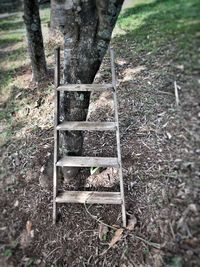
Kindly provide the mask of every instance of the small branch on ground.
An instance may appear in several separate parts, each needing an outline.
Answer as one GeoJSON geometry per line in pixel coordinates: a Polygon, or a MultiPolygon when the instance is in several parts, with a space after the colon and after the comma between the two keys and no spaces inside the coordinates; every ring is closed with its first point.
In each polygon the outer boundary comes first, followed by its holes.
{"type": "Polygon", "coordinates": [[[179,106],[180,100],[179,102],[178,88],[176,81],[174,81],[174,87],[175,93],[176,105],[179,106]]]}
{"type": "Polygon", "coordinates": [[[91,214],[86,205],[86,201],[84,204],[84,206],[86,211],[90,216],[92,218],[98,222],[99,223],[101,223],[106,226],[112,229],[117,230],[118,228],[105,223],[94,215],[92,214],[91,214]]]}

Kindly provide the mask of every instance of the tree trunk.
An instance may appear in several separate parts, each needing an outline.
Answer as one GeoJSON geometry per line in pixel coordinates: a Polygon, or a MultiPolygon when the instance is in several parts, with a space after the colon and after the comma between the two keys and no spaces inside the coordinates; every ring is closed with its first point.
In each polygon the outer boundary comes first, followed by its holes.
{"type": "Polygon", "coordinates": [[[37,82],[39,82],[46,76],[47,72],[46,62],[45,57],[43,41],[42,33],[41,28],[41,23],[40,19],[39,10],[38,0],[24,0],[24,16],[23,16],[26,27],[27,34],[28,46],[29,54],[31,61],[33,76],[33,80],[37,82]]]}
{"type": "MultiPolygon", "coordinates": [[[[123,0],[90,0],[84,1],[78,0],[74,1],[70,0],[52,0],[52,16],[53,26],[59,28],[62,32],[64,36],[64,83],[82,83],[92,83],[106,52],[111,38],[111,34],[122,6],[123,0]]],[[[64,120],[71,121],[81,121],[86,120],[90,97],[90,93],[86,92],[79,92],[73,93],[65,92],[62,99],[62,107],[64,120]]],[[[82,151],[83,139],[82,133],[78,131],[72,132],[65,132],[63,136],[63,141],[62,150],[63,154],[72,155],[81,155],[82,151]]]]}

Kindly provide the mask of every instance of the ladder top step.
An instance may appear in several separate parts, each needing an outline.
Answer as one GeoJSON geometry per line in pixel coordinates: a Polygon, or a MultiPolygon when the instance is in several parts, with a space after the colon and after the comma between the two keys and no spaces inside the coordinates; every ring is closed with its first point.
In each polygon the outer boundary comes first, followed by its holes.
{"type": "Polygon", "coordinates": [[[61,123],[55,128],[58,130],[76,130],[81,131],[88,130],[105,131],[109,130],[113,131],[116,130],[116,123],[114,122],[97,122],[79,121],[66,121],[61,123]]]}
{"type": "Polygon", "coordinates": [[[111,166],[109,167],[114,167],[118,168],[119,166],[118,159],[113,157],[112,158],[108,157],[80,157],[70,156],[66,156],[62,158],[56,163],[57,166],[80,167],[106,167],[111,166]]]}
{"type": "Polygon", "coordinates": [[[98,91],[109,90],[113,90],[113,85],[111,84],[65,84],[67,85],[62,85],[57,88],[58,91],[98,91]]]}
{"type": "Polygon", "coordinates": [[[120,192],[99,192],[93,191],[95,192],[89,191],[65,191],[67,192],[60,193],[56,198],[56,202],[59,203],[81,203],[100,204],[122,204],[122,200],[121,197],[120,192]]]}

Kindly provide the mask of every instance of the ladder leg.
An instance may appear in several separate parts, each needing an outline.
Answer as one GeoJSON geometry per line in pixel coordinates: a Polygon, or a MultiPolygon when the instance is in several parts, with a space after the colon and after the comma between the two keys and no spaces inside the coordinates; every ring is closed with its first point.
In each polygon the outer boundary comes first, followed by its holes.
{"type": "Polygon", "coordinates": [[[126,227],[126,211],[125,204],[124,189],[123,176],[122,169],[121,150],[120,145],[120,141],[119,122],[118,116],[117,97],[117,93],[116,80],[115,71],[114,56],[114,52],[112,48],[110,48],[111,63],[112,79],[112,83],[114,90],[113,94],[114,100],[115,119],[117,126],[116,132],[117,150],[119,165],[119,174],[120,186],[120,190],[122,202],[122,215],[123,227],[126,227]]]}
{"type": "Polygon", "coordinates": [[[57,218],[57,207],[55,199],[55,195],[53,198],[53,224],[56,224],[57,218]]]}
{"type": "MultiPolygon", "coordinates": [[[[122,202],[121,208],[122,210],[122,217],[123,227],[126,227],[127,226],[126,217],[126,209],[125,204],[124,191],[124,187],[123,185],[121,186],[120,187],[122,202]]],[[[121,166],[119,171],[120,173],[120,181],[123,181],[122,171],[121,166]]]]}
{"type": "Polygon", "coordinates": [[[56,202],[57,190],[57,167],[55,166],[55,162],[54,164],[54,170],[53,185],[53,224],[55,224],[57,220],[57,206],[56,202]]]}
{"type": "Polygon", "coordinates": [[[57,48],[55,51],[55,59],[56,63],[55,68],[55,75],[54,79],[55,85],[55,98],[54,117],[54,160],[53,165],[54,163],[53,184],[53,222],[55,225],[57,218],[57,205],[56,201],[57,191],[58,169],[57,165],[56,167],[57,160],[58,162],[59,150],[59,131],[56,130],[56,127],[59,123],[59,117],[60,111],[59,107],[60,101],[60,92],[56,90],[57,88],[60,84],[60,48],[57,48]]]}

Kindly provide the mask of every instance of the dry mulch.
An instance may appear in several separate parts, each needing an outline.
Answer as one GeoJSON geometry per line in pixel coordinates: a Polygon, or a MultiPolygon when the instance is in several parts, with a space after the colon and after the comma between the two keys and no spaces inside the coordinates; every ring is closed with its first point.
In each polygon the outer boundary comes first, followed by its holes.
{"type": "MultiPolygon", "coordinates": [[[[22,127],[16,128],[16,136],[3,146],[3,165],[6,171],[1,182],[0,206],[1,210],[0,217],[0,266],[136,266],[200,266],[200,222],[199,218],[200,206],[200,186],[199,182],[200,174],[199,164],[200,156],[200,108],[199,78],[196,72],[191,72],[159,53],[155,56],[148,54],[143,54],[131,56],[122,53],[129,49],[126,42],[118,53],[117,61],[119,110],[123,167],[128,216],[135,215],[137,223],[132,231],[125,230],[117,243],[108,250],[109,244],[115,232],[112,228],[103,240],[99,240],[99,219],[109,225],[116,225],[120,227],[121,221],[120,207],[96,205],[88,207],[89,211],[95,218],[88,214],[88,210],[82,205],[60,205],[60,220],[56,226],[52,225],[52,191],[41,187],[39,183],[40,170],[46,159],[52,151],[53,138],[52,123],[53,107],[52,103],[53,91],[47,94],[44,89],[34,89],[34,95],[30,93],[33,87],[27,87],[20,97],[25,97],[30,104],[30,108],[25,115],[16,114],[16,118],[22,123],[22,127]],[[174,81],[178,84],[180,101],[180,105],[176,107],[174,92],[174,81]]],[[[109,156],[116,154],[115,143],[115,136],[111,133],[85,133],[84,155],[109,156]]],[[[112,120],[113,108],[110,94],[103,94],[91,96],[91,105],[88,120],[112,120]]],[[[110,78],[109,61],[106,58],[96,82],[107,82],[110,78]]],[[[82,181],[82,186],[87,185],[88,181],[82,181]]],[[[116,183],[112,189],[119,188],[116,183]]],[[[88,174],[83,172],[82,177],[88,174]]]]}

